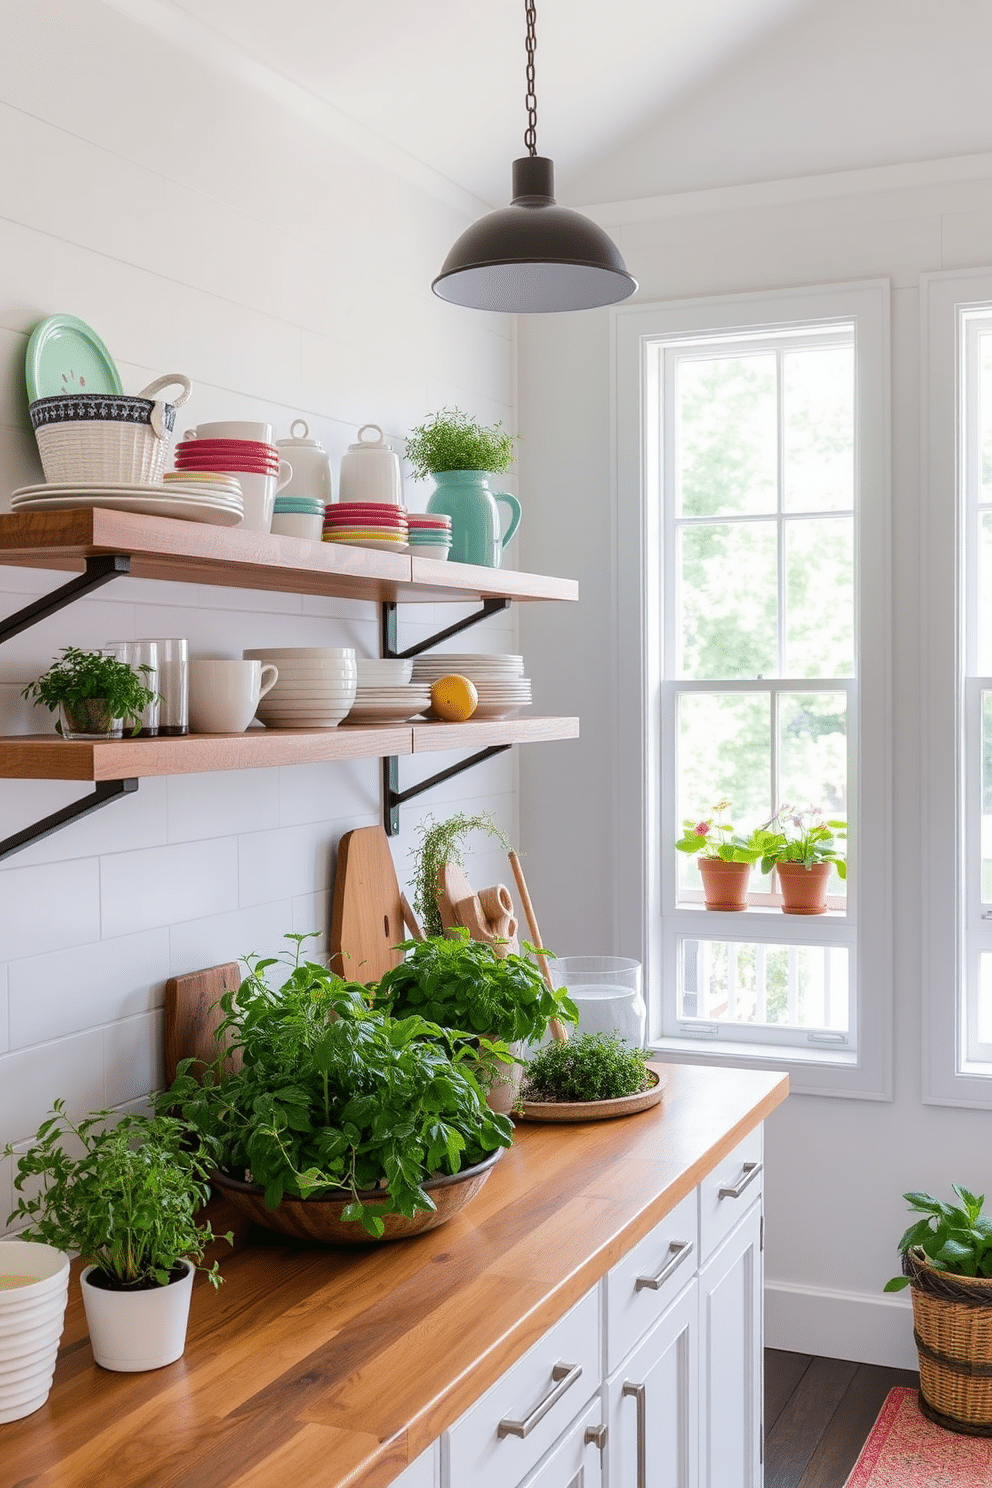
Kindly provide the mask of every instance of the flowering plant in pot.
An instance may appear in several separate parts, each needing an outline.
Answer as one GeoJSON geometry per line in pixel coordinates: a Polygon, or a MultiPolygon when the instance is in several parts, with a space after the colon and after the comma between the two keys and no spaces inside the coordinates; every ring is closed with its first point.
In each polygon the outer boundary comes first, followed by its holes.
{"type": "Polygon", "coordinates": [[[924,1192],[909,1192],[903,1195],[915,1215],[922,1215],[904,1232],[897,1247],[902,1256],[902,1274],[888,1281],[883,1289],[890,1293],[911,1286],[915,1335],[919,1354],[921,1413],[944,1427],[963,1434],[992,1436],[992,1218],[983,1212],[984,1198],[957,1184],[951,1185],[959,1203],[950,1205],[924,1192]]]}
{"type": "Polygon", "coordinates": [[[775,867],[783,900],[783,912],[797,914],[825,914],[828,881],[835,868],[841,880],[846,878],[846,859],[838,844],[846,838],[847,822],[840,819],[824,819],[822,809],[810,807],[801,809],[782,805],[767,825],[752,834],[752,841],[760,842],[761,872],[768,873],[775,867]]]}
{"type": "Polygon", "coordinates": [[[699,819],[687,818],[683,820],[683,835],[675,844],[677,850],[690,855],[695,854],[702,881],[706,908],[711,910],[742,911],[747,908],[747,888],[751,865],[761,856],[762,846],[755,832],[748,838],[741,836],[730,822],[718,820],[730,807],[729,800],[723,800],[714,805],[711,816],[699,819]]]}
{"type": "Polygon", "coordinates": [[[141,673],[149,674],[154,670],[146,664],[136,668],[114,656],[100,651],[85,652],[72,646],[65,648],[46,673],[23,689],[23,697],[60,713],[55,730],[67,739],[86,739],[121,736],[125,722],[131,726],[132,737],[139,733],[142,714],[158,695],[146,685],[141,673]]]}
{"type": "MultiPolygon", "coordinates": [[[[95,1360],[107,1369],[126,1372],[157,1368],[176,1360],[183,1353],[194,1270],[215,1237],[208,1223],[198,1224],[194,1218],[209,1196],[210,1155],[186,1122],[172,1117],[94,1112],[75,1124],[67,1115],[64,1102],[58,1099],[28,1150],[17,1157],[13,1187],[21,1196],[8,1221],[30,1220],[24,1238],[80,1254],[89,1262],[81,1275],[82,1292],[95,1360]]],[[[215,1287],[221,1282],[216,1260],[204,1273],[215,1287]]],[[[8,1143],[3,1155],[14,1153],[8,1143]]]]}

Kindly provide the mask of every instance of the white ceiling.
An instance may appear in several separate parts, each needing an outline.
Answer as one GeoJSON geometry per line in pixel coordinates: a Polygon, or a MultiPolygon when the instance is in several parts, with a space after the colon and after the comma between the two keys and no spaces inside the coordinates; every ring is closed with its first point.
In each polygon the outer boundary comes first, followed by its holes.
{"type": "MultiPolygon", "coordinates": [[[[499,205],[509,197],[510,161],[524,152],[524,0],[271,0],[168,0],[170,6],[484,201],[499,205]]],[[[812,7],[812,0],[542,0],[538,8],[537,90],[539,105],[538,150],[555,160],[561,197],[590,167],[729,64],[736,54],[753,49],[762,35],[812,7]]]]}

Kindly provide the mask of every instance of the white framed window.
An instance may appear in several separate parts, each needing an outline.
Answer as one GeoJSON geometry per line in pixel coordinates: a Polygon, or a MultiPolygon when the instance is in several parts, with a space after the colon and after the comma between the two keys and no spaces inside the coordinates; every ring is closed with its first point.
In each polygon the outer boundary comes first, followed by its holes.
{"type": "Polygon", "coordinates": [[[887,868],[889,851],[888,283],[876,282],[615,311],[620,717],[641,723],[618,734],[619,864],[624,944],[642,943],[653,1041],[669,1057],[790,1066],[796,1089],[888,1099],[891,1093],[891,919],[887,868]],[[695,861],[673,850],[683,822],[728,797],[736,827],[760,826],[783,803],[818,806],[849,822],[847,883],[834,876],[826,916],[783,915],[774,882],[753,869],[749,908],[742,914],[705,910],[695,861]]]}
{"type": "Polygon", "coordinates": [[[926,745],[928,813],[924,825],[924,1101],[934,1103],[992,1108],[992,273],[992,269],[924,275],[921,280],[924,386],[921,454],[928,584],[924,586],[926,651],[921,659],[922,731],[926,745]]]}

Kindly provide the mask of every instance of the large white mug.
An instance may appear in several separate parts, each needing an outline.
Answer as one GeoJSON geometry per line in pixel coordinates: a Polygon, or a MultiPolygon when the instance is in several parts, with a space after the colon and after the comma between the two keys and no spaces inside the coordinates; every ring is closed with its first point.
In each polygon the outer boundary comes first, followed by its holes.
{"type": "Polygon", "coordinates": [[[255,714],[258,704],[279,678],[276,666],[255,660],[195,660],[190,660],[189,701],[191,730],[197,733],[244,733],[255,714]]]}
{"type": "Polygon", "coordinates": [[[233,471],[241,487],[244,507],[244,517],[238,525],[239,530],[251,530],[270,533],[276,495],[291,481],[293,474],[292,466],[287,461],[281,461],[278,476],[233,471]]]}
{"type": "Polygon", "coordinates": [[[220,421],[200,424],[184,433],[184,438],[205,440],[220,439],[241,440],[272,444],[273,426],[267,423],[247,421],[220,421]]]}

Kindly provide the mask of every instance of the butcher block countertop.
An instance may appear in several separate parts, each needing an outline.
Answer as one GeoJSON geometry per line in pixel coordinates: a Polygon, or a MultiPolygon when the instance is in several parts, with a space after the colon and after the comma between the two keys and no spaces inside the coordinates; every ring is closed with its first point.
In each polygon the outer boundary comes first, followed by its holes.
{"type": "Polygon", "coordinates": [[[402,1242],[353,1250],[318,1249],[255,1230],[220,1262],[226,1282],[217,1293],[198,1276],[185,1356],[166,1369],[140,1374],[112,1374],[93,1364],[77,1284],[73,1281],[63,1345],[49,1402],[29,1418],[0,1427],[0,1488],[352,1488],[384,1488],[588,1290],[788,1094],[788,1076],[766,1071],[669,1066],[663,1104],[630,1118],[577,1125],[518,1125],[515,1147],[498,1162],[486,1186],[461,1215],[434,1231],[402,1242]]]}

